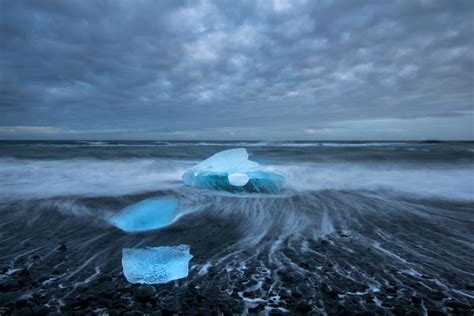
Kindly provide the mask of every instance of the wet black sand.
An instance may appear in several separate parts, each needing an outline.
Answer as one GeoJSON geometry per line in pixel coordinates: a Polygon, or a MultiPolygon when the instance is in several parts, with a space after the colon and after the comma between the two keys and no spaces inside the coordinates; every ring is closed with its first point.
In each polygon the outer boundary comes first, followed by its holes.
{"type": "Polygon", "coordinates": [[[1,210],[0,315],[95,314],[124,315],[155,314],[160,315],[183,314],[188,315],[283,314],[410,315],[472,315],[474,304],[473,205],[469,202],[432,201],[371,192],[327,191],[301,193],[287,192],[280,196],[233,196],[202,193],[190,198],[185,189],[179,192],[168,191],[120,197],[88,198],[60,198],[7,203],[1,210]],[[145,286],[128,284],[121,271],[121,247],[138,247],[189,244],[193,255],[188,278],[161,285],[145,286]],[[168,228],[140,234],[126,234],[107,224],[103,212],[117,210],[130,203],[156,195],[175,195],[183,206],[197,211],[185,215],[168,228]]]}

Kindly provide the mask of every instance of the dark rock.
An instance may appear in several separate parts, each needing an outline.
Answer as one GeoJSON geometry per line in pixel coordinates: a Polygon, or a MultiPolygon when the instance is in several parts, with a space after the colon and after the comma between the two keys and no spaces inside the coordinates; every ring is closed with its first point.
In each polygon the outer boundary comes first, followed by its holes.
{"type": "Polygon", "coordinates": [[[15,301],[15,305],[19,308],[24,307],[30,307],[34,306],[34,303],[28,299],[20,298],[15,301]]]}
{"type": "Polygon", "coordinates": [[[300,266],[305,269],[309,269],[310,267],[310,265],[304,262],[300,263],[300,266]]]}
{"type": "Polygon", "coordinates": [[[33,245],[31,242],[27,241],[23,241],[21,244],[26,247],[29,247],[33,245]]]}
{"type": "Polygon", "coordinates": [[[416,296],[413,296],[411,299],[414,304],[418,305],[422,303],[422,299],[416,296]]]}
{"type": "Polygon", "coordinates": [[[387,289],[387,293],[394,294],[398,293],[397,292],[397,288],[395,287],[391,287],[387,289]]]}
{"type": "Polygon", "coordinates": [[[224,316],[233,316],[233,314],[231,310],[226,308],[222,308],[221,311],[224,316]]]}
{"type": "Polygon", "coordinates": [[[446,303],[445,301],[445,306],[452,308],[454,308],[464,310],[468,310],[472,307],[464,303],[456,301],[447,301],[446,303]]]}
{"type": "Polygon", "coordinates": [[[251,280],[247,283],[246,284],[247,287],[251,287],[257,284],[258,282],[253,279],[251,280]]]}
{"type": "Polygon", "coordinates": [[[474,284],[470,284],[465,286],[466,290],[473,291],[474,291],[474,284]]]}
{"type": "Polygon", "coordinates": [[[61,244],[57,249],[59,252],[63,252],[67,251],[68,248],[67,247],[65,244],[61,244]]]}
{"type": "Polygon", "coordinates": [[[443,312],[436,310],[428,310],[427,312],[428,316],[445,316],[448,315],[443,312]]]}
{"type": "Polygon", "coordinates": [[[255,297],[254,296],[254,292],[248,291],[244,291],[243,294],[243,296],[251,298],[255,297]]]}
{"type": "Polygon", "coordinates": [[[304,302],[302,302],[298,304],[297,307],[296,307],[299,312],[303,313],[307,313],[311,312],[312,308],[313,307],[309,304],[304,302]]]}
{"type": "Polygon", "coordinates": [[[322,244],[320,245],[327,246],[329,245],[329,242],[327,240],[323,239],[323,241],[322,239],[320,243],[322,244]]]}
{"type": "Polygon", "coordinates": [[[400,306],[396,306],[392,311],[393,314],[396,315],[407,315],[406,311],[401,307],[400,306]]]}
{"type": "MultiPolygon", "coordinates": [[[[197,315],[200,316],[211,316],[211,311],[209,309],[205,308],[199,308],[197,311],[197,315]]],[[[173,313],[174,312],[164,311],[162,310],[163,315],[172,315],[173,313]]]]}
{"type": "Polygon", "coordinates": [[[175,304],[169,303],[164,306],[163,307],[161,311],[163,315],[172,315],[179,312],[179,306],[175,304]]]}
{"type": "Polygon", "coordinates": [[[444,293],[438,291],[438,292],[431,293],[429,294],[430,298],[434,299],[432,300],[440,301],[444,299],[445,298],[447,297],[443,294],[444,293]]]}
{"type": "Polygon", "coordinates": [[[304,284],[297,286],[298,291],[304,296],[302,297],[312,297],[314,294],[314,289],[311,287],[305,284],[304,284]]]}
{"type": "Polygon", "coordinates": [[[33,287],[37,287],[38,286],[38,282],[34,280],[31,280],[31,278],[29,284],[33,287]]]}
{"type": "Polygon", "coordinates": [[[16,280],[13,280],[8,278],[6,279],[1,281],[0,285],[0,289],[4,291],[11,290],[15,290],[19,288],[20,286],[16,280]]]}
{"type": "Polygon", "coordinates": [[[98,279],[99,282],[108,282],[112,281],[112,277],[110,275],[106,274],[102,274],[98,279]]]}
{"type": "Polygon", "coordinates": [[[145,314],[139,311],[128,311],[122,314],[124,316],[136,316],[145,315],[145,314]]]}
{"type": "Polygon", "coordinates": [[[299,291],[295,289],[294,288],[291,292],[292,297],[296,298],[300,298],[303,297],[302,293],[299,291]]]}
{"type": "Polygon", "coordinates": [[[26,277],[31,275],[30,271],[27,269],[23,269],[19,271],[18,270],[17,275],[22,277],[26,277]]]}
{"type": "Polygon", "coordinates": [[[234,314],[242,314],[243,310],[244,312],[244,307],[245,307],[243,303],[241,302],[237,303],[237,304],[233,306],[232,310],[234,314]]]}
{"type": "Polygon", "coordinates": [[[351,316],[354,314],[349,310],[348,310],[346,306],[342,304],[338,305],[337,315],[347,316],[351,316]]]}
{"type": "Polygon", "coordinates": [[[393,306],[393,304],[391,302],[385,301],[380,304],[384,307],[388,308],[392,308],[393,306]]]}
{"type": "Polygon", "coordinates": [[[201,302],[205,301],[206,298],[207,297],[201,294],[197,294],[196,296],[196,300],[199,302],[201,302]]]}
{"type": "Polygon", "coordinates": [[[148,285],[141,285],[136,291],[135,297],[137,300],[146,301],[154,297],[156,291],[155,287],[148,285]]]}
{"type": "Polygon", "coordinates": [[[265,304],[260,303],[260,305],[259,303],[256,307],[250,308],[248,309],[249,313],[258,313],[264,310],[265,308],[265,304]]]}
{"type": "Polygon", "coordinates": [[[327,292],[328,296],[334,299],[337,298],[339,293],[337,291],[331,290],[327,292]]]}
{"type": "Polygon", "coordinates": [[[40,316],[44,315],[48,315],[50,311],[50,309],[46,306],[42,305],[44,306],[37,306],[32,308],[33,311],[35,315],[39,315],[40,316]]]}
{"type": "Polygon", "coordinates": [[[34,316],[35,314],[32,308],[30,307],[23,307],[19,309],[14,311],[12,314],[14,316],[34,316]]]}
{"type": "Polygon", "coordinates": [[[89,287],[85,284],[80,284],[76,286],[75,290],[78,292],[83,293],[81,292],[85,292],[87,291],[89,287]]]}
{"type": "Polygon", "coordinates": [[[288,298],[289,296],[286,292],[285,290],[280,290],[279,294],[280,298],[284,300],[288,298]]]}
{"type": "MultiPolygon", "coordinates": [[[[116,293],[116,291],[112,288],[105,288],[102,292],[101,294],[103,298],[109,299],[113,297],[116,293]]],[[[148,296],[152,297],[154,294],[155,293],[151,293],[152,290],[148,290],[151,294],[148,296]]],[[[147,293],[143,293],[146,295],[144,296],[147,296],[147,293]]],[[[139,291],[140,290],[137,290],[137,295],[139,291]]],[[[142,297],[144,298],[142,299],[146,299],[146,297],[142,297]]],[[[151,287],[151,288],[155,289],[152,287],[151,287]]],[[[155,291],[156,293],[156,290],[155,291]]]]}

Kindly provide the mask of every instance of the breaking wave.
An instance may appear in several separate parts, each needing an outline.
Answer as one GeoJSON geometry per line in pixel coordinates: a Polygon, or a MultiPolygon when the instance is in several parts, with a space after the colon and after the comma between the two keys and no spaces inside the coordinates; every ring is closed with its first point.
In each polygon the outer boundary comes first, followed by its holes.
{"type": "MultiPolygon", "coordinates": [[[[150,192],[166,189],[178,189],[182,187],[181,177],[185,170],[192,166],[197,161],[191,160],[141,159],[121,159],[111,160],[89,159],[54,160],[23,160],[11,158],[0,158],[0,198],[6,200],[28,198],[44,198],[58,196],[110,196],[150,192]]],[[[295,162],[284,164],[272,165],[269,169],[283,174],[287,177],[286,192],[297,191],[348,190],[391,191],[414,195],[453,199],[474,199],[474,169],[472,165],[448,166],[443,164],[422,166],[424,165],[360,163],[308,163],[295,162]]]]}

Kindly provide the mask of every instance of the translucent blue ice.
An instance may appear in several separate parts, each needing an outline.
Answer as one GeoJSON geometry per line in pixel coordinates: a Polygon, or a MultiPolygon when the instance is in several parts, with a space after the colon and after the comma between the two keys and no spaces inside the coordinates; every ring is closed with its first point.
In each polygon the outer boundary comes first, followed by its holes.
{"type": "Polygon", "coordinates": [[[264,169],[259,164],[248,159],[248,154],[245,148],[238,148],[220,152],[201,162],[183,174],[183,182],[188,185],[218,190],[223,190],[231,192],[252,192],[275,193],[281,190],[285,182],[284,176],[264,169]]]}
{"type": "Polygon", "coordinates": [[[164,198],[150,198],[129,206],[120,211],[109,219],[110,222],[117,227],[127,232],[139,232],[159,228],[170,224],[174,219],[176,215],[177,201],[173,198],[168,197],[164,198]]]}
{"type": "Polygon", "coordinates": [[[150,284],[166,283],[170,281],[186,277],[188,276],[188,268],[189,262],[193,257],[190,253],[190,247],[186,245],[178,245],[180,246],[170,247],[166,246],[140,249],[134,249],[126,248],[122,250],[122,261],[123,271],[127,281],[131,283],[150,284]]]}

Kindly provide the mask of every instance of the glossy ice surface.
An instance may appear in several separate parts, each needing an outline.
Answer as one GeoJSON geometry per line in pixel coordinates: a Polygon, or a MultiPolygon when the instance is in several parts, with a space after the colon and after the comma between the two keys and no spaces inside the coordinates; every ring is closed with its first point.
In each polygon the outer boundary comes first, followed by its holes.
{"type": "Polygon", "coordinates": [[[121,211],[110,218],[109,222],[124,231],[129,232],[140,232],[159,228],[170,224],[174,219],[176,215],[177,201],[173,198],[169,197],[163,198],[150,198],[131,205],[125,208],[121,211]]]}
{"type": "Polygon", "coordinates": [[[281,190],[285,182],[284,176],[267,170],[255,162],[249,160],[247,152],[245,148],[239,148],[222,151],[203,161],[184,173],[183,178],[184,183],[188,185],[217,190],[222,190],[232,192],[247,192],[276,193],[281,190]]]}
{"type": "Polygon", "coordinates": [[[170,281],[182,278],[187,277],[188,273],[188,266],[189,262],[193,256],[190,253],[190,247],[186,245],[178,245],[180,246],[170,247],[166,246],[140,249],[132,249],[126,248],[122,250],[122,261],[123,271],[127,281],[131,283],[150,284],[166,283],[170,281]]]}

